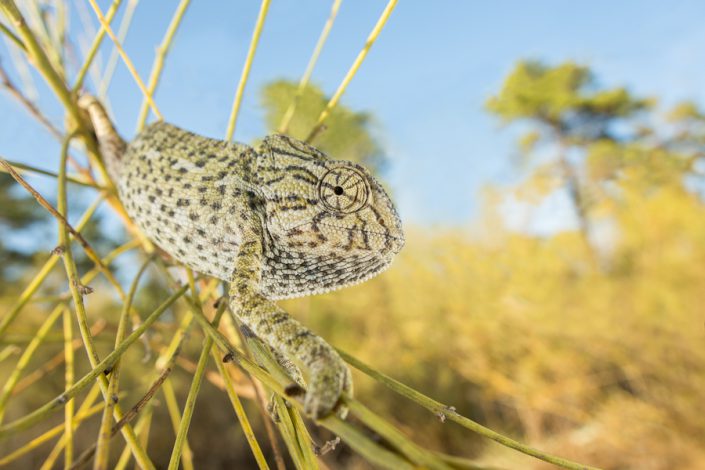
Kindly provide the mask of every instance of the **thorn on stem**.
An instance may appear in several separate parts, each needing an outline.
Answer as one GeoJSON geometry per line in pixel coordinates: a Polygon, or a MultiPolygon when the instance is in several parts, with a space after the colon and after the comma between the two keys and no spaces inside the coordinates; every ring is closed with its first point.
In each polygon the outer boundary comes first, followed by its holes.
{"type": "Polygon", "coordinates": [[[88,295],[94,292],[93,288],[89,286],[81,284],[79,280],[75,279],[73,282],[74,286],[78,289],[79,294],[83,296],[88,295]]]}
{"type": "Polygon", "coordinates": [[[90,294],[94,292],[94,290],[92,287],[84,285],[80,285],[78,286],[79,290],[79,293],[82,295],[86,295],[90,294]]]}
{"type": "Polygon", "coordinates": [[[333,440],[326,441],[324,445],[322,446],[313,445],[313,450],[315,455],[322,456],[334,450],[341,440],[340,437],[337,437],[333,440]]]}
{"type": "Polygon", "coordinates": [[[437,411],[436,415],[442,423],[446,423],[445,422],[447,418],[446,413],[456,413],[456,408],[453,406],[445,406],[443,410],[445,411],[437,411]]]}

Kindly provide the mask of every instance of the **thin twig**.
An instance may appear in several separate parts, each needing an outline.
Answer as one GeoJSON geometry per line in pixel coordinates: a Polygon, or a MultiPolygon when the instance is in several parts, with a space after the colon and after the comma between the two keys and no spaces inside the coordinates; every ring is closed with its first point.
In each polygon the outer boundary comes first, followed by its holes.
{"type": "MultiPolygon", "coordinates": [[[[111,370],[108,391],[108,395],[112,398],[106,402],[98,435],[98,441],[96,445],[96,454],[94,464],[94,470],[108,469],[110,442],[112,436],[110,428],[111,420],[116,402],[112,397],[117,397],[119,384],[120,370],[121,361],[117,361],[111,370]]],[[[127,328],[127,322],[129,314],[140,279],[151,262],[151,257],[144,262],[132,281],[127,297],[122,307],[115,338],[115,348],[124,340],[127,328]]]]}
{"type": "MultiPolygon", "coordinates": [[[[64,346],[65,368],[64,378],[65,388],[69,388],[73,385],[75,378],[75,367],[73,341],[74,332],[71,311],[65,304],[62,304],[62,315],[64,335],[64,346]]],[[[73,428],[75,400],[73,399],[68,401],[64,411],[64,427],[65,449],[64,454],[65,468],[68,467],[73,459],[74,451],[73,428]]]]}
{"type": "MultiPolygon", "coordinates": [[[[107,92],[113,77],[119,58],[117,48],[114,48],[109,57],[102,77],[97,87],[97,96],[102,100],[106,100],[107,92]]],[[[139,0],[129,0],[118,29],[118,43],[123,44],[132,21],[133,16],[139,0]]],[[[110,22],[106,15],[106,20],[109,24],[110,22]]]]}
{"type": "Polygon", "coordinates": [[[27,48],[20,38],[13,33],[7,26],[0,22],[0,32],[4,33],[15,45],[21,49],[26,52],[27,48]]]}
{"type": "Polygon", "coordinates": [[[493,440],[505,446],[561,467],[576,470],[598,470],[595,468],[545,453],[500,434],[473,421],[461,415],[451,406],[445,405],[424,395],[408,386],[384,374],[373,369],[344,351],[338,350],[342,358],[352,366],[388,387],[397,393],[411,400],[436,414],[444,416],[448,419],[456,422],[464,427],[485,437],[493,440]]]}
{"type": "MultiPolygon", "coordinates": [[[[190,3],[190,0],[181,0],[173,16],[160,46],[157,48],[149,79],[148,89],[148,93],[153,97],[159,81],[166,57],[169,51],[176,32],[190,3]]],[[[137,129],[138,132],[143,129],[148,113],[148,103],[146,99],[143,99],[138,118],[137,129]]]]}
{"type": "MultiPolygon", "coordinates": [[[[5,160],[8,163],[14,168],[54,178],[58,178],[58,173],[53,172],[15,161],[5,160]]],[[[103,191],[108,191],[110,189],[99,185],[94,182],[86,181],[70,175],[67,175],[67,181],[79,185],[92,188],[103,191]]]]}
{"type": "Polygon", "coordinates": [[[150,95],[144,83],[137,72],[131,60],[124,50],[118,39],[106,19],[95,0],[89,0],[99,21],[113,42],[124,62],[144,96],[148,101],[153,111],[159,120],[163,120],[163,116],[150,95]]]}
{"type": "Polygon", "coordinates": [[[62,138],[62,134],[57,127],[53,125],[49,119],[40,111],[38,107],[17,88],[8,75],[1,63],[0,64],[0,84],[19,102],[27,109],[29,113],[39,121],[55,138],[60,139],[62,138]]]}
{"type": "Polygon", "coordinates": [[[279,125],[278,132],[283,134],[287,132],[290,123],[294,115],[299,102],[303,93],[307,86],[314,69],[323,47],[328,38],[341,4],[343,0],[334,0],[329,16],[320,35],[304,73],[300,81],[295,94],[279,125]]]}
{"type": "MultiPolygon", "coordinates": [[[[224,382],[225,390],[230,400],[237,417],[241,425],[244,434],[252,451],[258,466],[262,470],[268,470],[269,468],[260,447],[235,388],[231,378],[216,350],[211,349],[211,355],[218,371],[224,382]]],[[[273,441],[277,441],[273,435],[271,437],[273,441]]],[[[281,460],[281,455],[278,456],[281,460]]]]}
{"type": "Polygon", "coordinates": [[[244,66],[241,75],[236,92],[231,112],[228,123],[225,140],[231,141],[235,131],[237,118],[245,88],[249,75],[254,56],[257,48],[260,36],[268,11],[271,0],[262,0],[254,31],[253,32],[244,66]]]}
{"type": "Polygon", "coordinates": [[[306,139],[306,142],[312,142],[313,140],[323,128],[323,124],[337,104],[352,79],[357,72],[360,66],[385,25],[396,5],[397,0],[390,0],[381,15],[367,39],[366,43],[358,55],[338,88],[320,115],[317,122],[306,139]]]}
{"type": "MultiPolygon", "coordinates": [[[[176,470],[178,469],[181,456],[193,413],[196,401],[209,358],[210,352],[213,342],[211,337],[207,336],[204,343],[198,363],[196,371],[194,374],[184,407],[184,410],[180,420],[180,424],[168,466],[168,470],[176,470]]],[[[219,307],[217,312],[213,321],[213,326],[217,328],[221,317],[227,305],[223,302],[219,307]]]]}
{"type": "MultiPolygon", "coordinates": [[[[101,25],[85,58],[83,65],[79,71],[74,85],[72,89],[72,94],[78,94],[82,87],[86,76],[91,67],[91,66],[105,35],[105,30],[101,25]]],[[[123,0],[114,0],[105,16],[107,23],[111,23],[122,1],[123,0]]]]}

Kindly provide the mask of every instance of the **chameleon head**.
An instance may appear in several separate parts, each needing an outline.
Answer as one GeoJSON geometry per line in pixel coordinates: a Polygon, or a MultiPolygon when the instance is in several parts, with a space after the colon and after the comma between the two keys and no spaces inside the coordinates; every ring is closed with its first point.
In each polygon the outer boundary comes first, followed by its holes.
{"type": "Polygon", "coordinates": [[[328,159],[323,153],[305,143],[286,136],[274,135],[266,138],[260,149],[259,173],[266,206],[267,251],[271,258],[271,275],[263,277],[275,277],[269,289],[275,298],[292,297],[331,290],[364,281],[385,269],[405,243],[399,217],[393,204],[383,188],[367,169],[355,163],[328,159]]]}

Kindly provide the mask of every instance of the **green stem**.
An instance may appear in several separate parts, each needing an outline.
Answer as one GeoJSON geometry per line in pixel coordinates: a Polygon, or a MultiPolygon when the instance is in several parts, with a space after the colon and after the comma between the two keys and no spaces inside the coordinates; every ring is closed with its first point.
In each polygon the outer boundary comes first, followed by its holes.
{"type": "Polygon", "coordinates": [[[453,407],[441,403],[382,373],[377,371],[343,351],[337,350],[344,360],[357,369],[401,395],[431,411],[436,415],[445,417],[478,434],[495,441],[502,445],[561,467],[574,470],[598,470],[597,468],[581,464],[540,451],[505,436],[479,424],[457,413],[453,407]]]}
{"type": "MultiPolygon", "coordinates": [[[[176,438],[169,463],[168,470],[177,470],[188,431],[195,406],[196,401],[209,358],[211,348],[213,344],[213,340],[210,336],[206,336],[204,343],[187,397],[176,438]]],[[[226,306],[224,301],[219,307],[217,312],[213,321],[213,326],[217,328],[218,325],[226,306]]]]}
{"type": "Polygon", "coordinates": [[[305,71],[298,85],[296,92],[279,125],[278,132],[283,134],[287,133],[291,121],[294,115],[299,102],[309,81],[324,45],[329,35],[341,4],[342,0],[334,0],[329,17],[324,26],[305,71]]]}
{"type": "MultiPolygon", "coordinates": [[[[29,165],[4,159],[9,164],[14,168],[55,178],[58,178],[58,174],[56,173],[29,165]]],[[[66,175],[66,180],[72,183],[108,192],[109,188],[102,186],[92,182],[86,181],[78,177],[70,175],[66,175]]],[[[6,172],[2,167],[0,171],[6,172]]]]}
{"type": "MultiPolygon", "coordinates": [[[[148,93],[153,97],[159,81],[166,57],[169,51],[176,32],[182,20],[186,10],[190,3],[190,0],[181,0],[168,27],[167,31],[163,39],[161,44],[157,49],[148,84],[148,93]]],[[[139,132],[143,129],[149,110],[149,104],[147,99],[143,99],[138,118],[137,131],[139,132]]]]}
{"type": "Polygon", "coordinates": [[[230,376],[216,350],[211,348],[211,354],[214,362],[224,382],[226,393],[227,393],[237,417],[242,427],[243,432],[253,453],[258,466],[260,470],[269,470],[269,467],[263,454],[242,404],[235,390],[230,376]]]}
{"type": "Polygon", "coordinates": [[[379,435],[383,437],[403,454],[413,462],[421,464],[425,467],[436,470],[451,470],[451,467],[446,464],[439,458],[431,452],[420,447],[387,422],[378,416],[358,401],[345,399],[345,402],[351,412],[361,421],[367,426],[379,435]]]}
{"type": "Polygon", "coordinates": [[[20,38],[13,33],[9,28],[2,23],[0,23],[0,31],[6,35],[14,44],[22,50],[26,52],[27,48],[20,38]]]}
{"type": "Polygon", "coordinates": [[[228,123],[225,140],[231,141],[235,131],[237,118],[253,60],[258,44],[261,33],[268,11],[271,0],[262,0],[256,24],[251,39],[246,59],[237,88],[231,112],[228,123]]]}
{"type": "MultiPolygon", "coordinates": [[[[63,319],[64,341],[65,375],[65,384],[67,388],[73,385],[75,378],[75,367],[73,341],[73,326],[71,312],[69,308],[64,304],[62,304],[63,319]]],[[[65,438],[64,465],[65,470],[69,468],[73,459],[74,451],[73,425],[74,417],[75,399],[68,400],[65,410],[64,440],[65,438]]]]}
{"type": "Polygon", "coordinates": [[[313,140],[323,128],[323,124],[337,104],[354,76],[357,72],[390,16],[396,5],[398,0],[389,0],[389,1],[373,29],[369,35],[365,44],[353,63],[336,91],[320,115],[315,125],[306,140],[308,142],[312,142],[313,140]]]}
{"type": "MultiPolygon", "coordinates": [[[[72,89],[72,94],[77,94],[81,89],[86,76],[97,52],[106,33],[104,28],[101,26],[94,40],[82,66],[77,75],[76,81],[72,89]]],[[[123,0],[114,0],[106,14],[106,21],[110,24],[123,0]]]]}
{"type": "MultiPolygon", "coordinates": [[[[110,440],[112,436],[111,428],[113,411],[116,403],[114,397],[117,397],[118,391],[120,372],[120,359],[112,366],[108,388],[108,396],[111,398],[106,402],[98,435],[98,439],[94,461],[94,470],[107,469],[108,465],[110,444],[110,440]]],[[[115,348],[124,340],[127,329],[127,323],[130,311],[139,282],[144,272],[151,262],[151,258],[148,258],[143,264],[136,275],[131,284],[126,301],[123,306],[119,320],[115,340],[115,348]]]]}

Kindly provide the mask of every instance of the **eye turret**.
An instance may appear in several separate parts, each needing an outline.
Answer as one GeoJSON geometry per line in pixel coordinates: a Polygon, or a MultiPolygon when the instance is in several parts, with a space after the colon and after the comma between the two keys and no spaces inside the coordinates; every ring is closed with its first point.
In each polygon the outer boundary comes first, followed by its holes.
{"type": "Polygon", "coordinates": [[[319,182],[318,191],[319,197],[326,209],[332,212],[340,214],[348,214],[360,211],[367,206],[370,190],[369,184],[367,178],[358,170],[351,167],[341,166],[332,169],[325,173],[319,182]]]}

